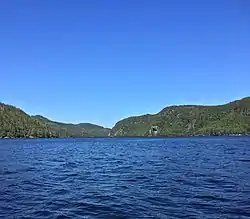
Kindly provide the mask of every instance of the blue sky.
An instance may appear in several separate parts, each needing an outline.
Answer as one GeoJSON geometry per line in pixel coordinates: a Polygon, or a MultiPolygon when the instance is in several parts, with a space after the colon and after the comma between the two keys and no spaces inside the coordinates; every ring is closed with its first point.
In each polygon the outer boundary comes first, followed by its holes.
{"type": "Polygon", "coordinates": [[[110,127],[114,125],[116,121],[131,115],[157,112],[167,105],[178,104],[215,104],[222,103],[250,95],[250,2],[246,0],[178,0],[174,1],[162,0],[128,0],[124,1],[110,0],[75,0],[71,1],[61,0],[46,0],[40,1],[22,0],[2,1],[0,9],[0,63],[1,85],[0,101],[18,106],[31,114],[41,114],[51,119],[66,122],[91,122],[110,127]]]}

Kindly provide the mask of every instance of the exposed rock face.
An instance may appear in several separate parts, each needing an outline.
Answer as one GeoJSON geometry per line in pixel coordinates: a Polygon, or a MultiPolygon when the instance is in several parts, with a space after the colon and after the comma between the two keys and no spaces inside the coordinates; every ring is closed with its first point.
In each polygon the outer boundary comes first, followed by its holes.
{"type": "Polygon", "coordinates": [[[151,126],[151,127],[149,131],[149,135],[152,136],[157,136],[159,133],[159,127],[157,126],[151,126]]]}

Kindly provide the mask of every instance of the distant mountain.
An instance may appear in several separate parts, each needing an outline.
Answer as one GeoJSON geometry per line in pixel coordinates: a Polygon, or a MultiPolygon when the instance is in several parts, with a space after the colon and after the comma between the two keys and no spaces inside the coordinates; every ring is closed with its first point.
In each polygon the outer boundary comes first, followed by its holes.
{"type": "Polygon", "coordinates": [[[48,125],[50,127],[57,133],[59,133],[59,136],[62,137],[85,137],[83,136],[90,137],[94,137],[96,136],[101,137],[108,136],[110,131],[110,129],[97,125],[89,123],[82,123],[76,124],[64,123],[52,121],[42,116],[38,115],[34,116],[31,117],[33,118],[48,125]]]}
{"type": "Polygon", "coordinates": [[[37,137],[41,138],[56,137],[103,137],[109,135],[110,129],[100,126],[88,123],[73,124],[69,124],[52,121],[42,116],[31,116],[26,113],[20,109],[13,106],[2,103],[0,103],[0,138],[26,138],[37,137]]]}
{"type": "Polygon", "coordinates": [[[182,106],[173,106],[167,107],[158,113],[153,115],[146,115],[131,117],[120,121],[111,129],[111,136],[150,136],[154,135],[163,136],[184,136],[207,135],[225,135],[246,134],[250,134],[250,97],[249,97],[222,105],[214,106],[184,105],[182,106]]]}

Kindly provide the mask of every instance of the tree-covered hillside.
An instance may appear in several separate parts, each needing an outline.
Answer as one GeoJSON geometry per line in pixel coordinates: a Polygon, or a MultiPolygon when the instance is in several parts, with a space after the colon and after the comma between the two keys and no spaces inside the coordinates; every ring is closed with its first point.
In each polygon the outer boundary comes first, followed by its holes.
{"type": "Polygon", "coordinates": [[[89,137],[118,136],[150,136],[154,135],[163,136],[183,136],[206,135],[217,135],[250,134],[250,97],[242,99],[227,104],[215,106],[199,106],[193,105],[173,106],[167,107],[158,113],[153,115],[146,115],[128,118],[118,122],[113,128],[112,130],[96,125],[87,123],[69,124],[52,121],[42,116],[30,116],[20,109],[10,105],[0,103],[0,138],[46,137],[89,137]]]}
{"type": "Polygon", "coordinates": [[[205,135],[220,135],[243,134],[250,134],[250,97],[239,100],[224,105],[214,106],[199,106],[193,105],[173,106],[167,107],[155,115],[146,115],[128,118],[118,122],[111,131],[111,136],[148,136],[152,135],[169,136],[182,136],[205,135]]]}
{"type": "Polygon", "coordinates": [[[10,105],[0,103],[0,138],[35,138],[64,137],[101,137],[109,135],[110,129],[105,128],[97,125],[87,123],[73,124],[68,124],[51,121],[44,117],[40,116],[31,116],[27,114],[22,110],[10,105]]]}
{"type": "Polygon", "coordinates": [[[60,137],[80,137],[84,136],[89,137],[94,137],[96,136],[101,137],[108,136],[110,131],[111,130],[98,125],[87,123],[82,123],[76,124],[62,123],[49,120],[47,118],[40,116],[33,116],[33,118],[38,120],[48,125],[59,134],[60,137]]]}
{"type": "Polygon", "coordinates": [[[43,123],[37,120],[35,120],[30,116],[24,112],[20,109],[16,108],[16,107],[1,103],[0,104],[0,138],[13,138],[15,137],[19,138],[32,137],[57,137],[58,135],[57,133],[53,131],[50,127],[43,123]]]}

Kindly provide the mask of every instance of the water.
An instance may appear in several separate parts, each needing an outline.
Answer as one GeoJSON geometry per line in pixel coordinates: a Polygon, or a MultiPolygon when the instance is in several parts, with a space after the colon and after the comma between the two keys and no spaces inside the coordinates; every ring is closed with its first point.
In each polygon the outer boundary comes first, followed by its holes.
{"type": "Polygon", "coordinates": [[[0,140],[0,218],[105,218],[109,219],[116,218],[199,218],[205,219],[222,218],[250,218],[250,137],[220,137],[203,138],[176,138],[154,139],[88,139],[0,140]]]}

